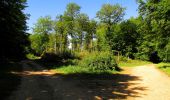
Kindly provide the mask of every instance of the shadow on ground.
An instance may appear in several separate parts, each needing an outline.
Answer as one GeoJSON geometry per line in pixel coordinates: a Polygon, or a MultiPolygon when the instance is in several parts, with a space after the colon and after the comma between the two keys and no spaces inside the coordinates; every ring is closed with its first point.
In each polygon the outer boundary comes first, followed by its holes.
{"type": "MultiPolygon", "coordinates": [[[[127,74],[109,74],[105,73],[101,74],[92,74],[84,73],[81,73],[77,74],[72,74],[64,75],[60,75],[63,80],[64,80],[66,84],[64,85],[71,84],[73,87],[62,89],[59,92],[65,96],[69,97],[77,97],[73,99],[77,99],[89,100],[98,99],[104,99],[102,100],[109,99],[127,99],[128,95],[130,97],[138,97],[142,94],[136,91],[144,91],[148,89],[145,87],[136,87],[129,89],[131,88],[127,88],[132,85],[136,85],[137,83],[129,82],[132,81],[140,80],[139,78],[135,76],[131,76],[127,74]],[[73,88],[76,87],[76,89],[73,88]]],[[[58,76],[57,74],[52,77],[58,76]]]]}
{"type": "Polygon", "coordinates": [[[4,100],[11,95],[11,93],[17,89],[21,82],[21,77],[20,75],[12,74],[11,71],[22,71],[22,69],[20,65],[16,63],[3,63],[5,64],[0,64],[0,69],[1,67],[0,74],[0,99],[3,100],[4,100]]]}
{"type": "MultiPolygon", "coordinates": [[[[144,91],[148,89],[145,87],[135,87],[136,84],[139,84],[134,82],[135,81],[142,80],[138,77],[129,75],[130,74],[114,74],[106,73],[96,74],[83,73],[69,74],[65,75],[56,73],[52,74],[45,73],[44,71],[44,67],[43,67],[38,64],[31,61],[27,61],[23,62],[25,66],[30,67],[31,70],[24,70],[24,72],[26,72],[25,76],[23,72],[22,76],[26,78],[25,83],[27,83],[26,88],[28,95],[24,95],[26,96],[21,98],[30,98],[33,100],[97,100],[118,99],[126,99],[129,97],[140,97],[142,94],[138,91],[144,91]],[[133,86],[133,89],[128,87],[133,86]]],[[[14,84],[18,84],[20,83],[16,83],[14,84]]],[[[19,95],[21,94],[16,94],[19,95]]]]}
{"type": "MultiPolygon", "coordinates": [[[[84,100],[103,99],[127,99],[127,97],[138,97],[142,95],[144,94],[140,94],[139,91],[144,91],[148,89],[145,87],[138,87],[128,88],[131,86],[138,84],[133,82],[134,81],[142,80],[140,78],[136,76],[132,76],[128,74],[120,74],[102,73],[98,74],[94,73],[95,74],[89,73],[85,73],[81,72],[83,73],[69,74],[65,75],[61,74],[48,75],[44,75],[45,79],[49,80],[52,85],[53,93],[55,95],[61,96],[56,98],[61,99],[65,99],[76,100],[80,99],[84,100]]],[[[42,70],[38,68],[38,69],[34,67],[34,70],[39,71],[41,71],[42,70]]],[[[35,66],[39,66],[41,65],[31,64],[30,65],[35,66]]],[[[38,76],[40,77],[43,75],[37,75],[38,76]]],[[[33,76],[37,76],[35,75],[33,75],[33,76]]],[[[47,91],[49,91],[48,88],[47,91]]]]}

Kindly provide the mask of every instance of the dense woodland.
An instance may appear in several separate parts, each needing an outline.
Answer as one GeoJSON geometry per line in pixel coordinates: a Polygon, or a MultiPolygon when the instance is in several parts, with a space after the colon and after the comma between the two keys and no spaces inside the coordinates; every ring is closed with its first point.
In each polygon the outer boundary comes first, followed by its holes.
{"type": "Polygon", "coordinates": [[[25,50],[26,46],[29,46],[28,35],[26,32],[27,27],[26,24],[27,15],[23,13],[23,11],[26,6],[26,1],[24,0],[9,0],[11,1],[5,0],[0,0],[0,43],[1,47],[0,52],[0,61],[2,62],[7,61],[20,59],[24,58],[25,54],[26,54],[25,50]]]}
{"type": "MultiPolygon", "coordinates": [[[[103,5],[96,14],[96,16],[94,19],[90,19],[88,15],[81,12],[81,8],[78,4],[74,3],[69,3],[66,8],[63,14],[57,15],[55,19],[53,19],[49,16],[42,17],[38,19],[33,28],[33,33],[30,34],[26,33],[27,28],[26,24],[26,20],[29,16],[23,13],[23,11],[26,6],[26,0],[13,0],[9,1],[5,0],[0,0],[0,21],[1,25],[0,32],[0,46],[1,44],[0,57],[2,62],[11,60],[24,58],[26,54],[34,55],[43,57],[48,54],[53,55],[61,55],[66,57],[64,58],[70,58],[76,53],[88,53],[90,55],[97,52],[96,56],[97,55],[104,55],[99,53],[100,52],[104,52],[104,54],[109,52],[110,56],[119,55],[133,59],[150,60],[155,62],[164,61],[169,61],[170,51],[170,0],[136,0],[139,6],[138,10],[139,16],[135,18],[133,17],[125,20],[124,17],[126,8],[125,8],[118,4],[113,5],[108,3],[103,5]]],[[[105,58],[109,61],[107,63],[111,62],[110,58],[105,58]]],[[[93,59],[98,59],[94,57],[93,59]]]]}

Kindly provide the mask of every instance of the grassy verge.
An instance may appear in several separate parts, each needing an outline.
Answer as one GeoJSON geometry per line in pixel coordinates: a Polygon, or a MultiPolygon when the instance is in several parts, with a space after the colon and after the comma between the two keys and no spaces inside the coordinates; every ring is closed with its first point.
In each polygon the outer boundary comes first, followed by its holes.
{"type": "Polygon", "coordinates": [[[58,68],[57,67],[53,67],[54,69],[52,70],[62,74],[70,74],[83,73],[95,74],[108,73],[113,74],[114,73],[118,73],[118,72],[114,70],[113,71],[107,70],[109,71],[103,71],[97,70],[99,71],[93,71],[87,68],[73,65],[70,65],[66,66],[62,66],[58,68]]]}
{"type": "MultiPolygon", "coordinates": [[[[97,71],[93,71],[86,67],[82,67],[75,65],[65,65],[57,67],[59,66],[56,65],[54,65],[49,68],[52,68],[52,70],[62,74],[70,74],[83,73],[96,74],[109,73],[113,74],[118,73],[120,72],[113,70],[114,71],[107,70],[109,71],[103,71],[99,70],[97,71]]],[[[125,62],[121,61],[118,65],[121,67],[132,67],[144,65],[149,64],[151,64],[151,62],[144,61],[138,60],[129,60],[125,62]]]]}
{"type": "Polygon", "coordinates": [[[133,67],[140,66],[148,64],[151,64],[151,62],[138,60],[129,60],[125,62],[121,61],[120,61],[118,65],[121,67],[133,67]]]}
{"type": "Polygon", "coordinates": [[[3,100],[7,99],[12,92],[15,91],[20,84],[21,80],[21,76],[14,74],[11,73],[11,71],[22,71],[22,68],[20,64],[16,63],[7,63],[3,64],[0,64],[1,69],[0,72],[0,94],[1,94],[0,96],[1,100],[3,100]]]}
{"type": "Polygon", "coordinates": [[[166,73],[170,76],[170,63],[160,63],[156,65],[159,69],[166,73]]]}

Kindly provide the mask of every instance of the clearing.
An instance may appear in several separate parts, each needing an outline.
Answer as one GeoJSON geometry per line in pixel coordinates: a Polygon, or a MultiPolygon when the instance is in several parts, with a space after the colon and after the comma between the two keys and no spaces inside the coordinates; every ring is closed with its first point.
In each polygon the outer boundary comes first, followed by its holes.
{"type": "Polygon", "coordinates": [[[43,67],[36,63],[32,61],[22,61],[21,63],[23,67],[23,72],[11,72],[14,74],[18,74],[22,76],[20,85],[17,87],[16,91],[12,92],[10,97],[7,98],[7,100],[103,100],[107,99],[122,100],[126,99],[127,100],[170,100],[170,78],[165,74],[155,68],[153,64],[142,66],[127,68],[125,68],[125,70],[119,74],[90,74],[84,73],[64,75],[48,70],[44,69],[43,67]]]}

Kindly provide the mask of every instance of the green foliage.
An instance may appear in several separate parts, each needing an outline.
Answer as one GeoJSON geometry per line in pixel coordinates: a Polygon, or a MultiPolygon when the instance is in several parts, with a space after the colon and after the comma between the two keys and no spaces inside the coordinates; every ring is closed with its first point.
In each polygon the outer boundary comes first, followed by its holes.
{"type": "Polygon", "coordinates": [[[26,5],[26,1],[24,0],[11,0],[13,1],[5,0],[0,0],[0,26],[1,24],[0,31],[0,47],[1,45],[0,54],[0,63],[2,60],[2,62],[6,60],[20,60],[25,57],[26,52],[25,49],[26,46],[29,46],[28,35],[26,32],[27,28],[26,23],[27,15],[23,13],[24,8],[25,10],[26,5]]]}
{"type": "Polygon", "coordinates": [[[163,71],[169,75],[170,75],[170,63],[160,63],[156,65],[159,69],[163,71]]]}
{"type": "Polygon", "coordinates": [[[143,40],[141,43],[142,46],[146,48],[144,49],[150,49],[148,50],[142,50],[142,47],[138,47],[141,49],[138,51],[145,53],[147,55],[149,55],[154,51],[158,51],[158,55],[160,56],[163,61],[166,57],[165,51],[167,51],[166,46],[169,42],[170,33],[169,29],[170,31],[170,16],[169,18],[170,12],[170,4],[169,0],[146,0],[148,1],[143,0],[139,0],[139,12],[142,19],[139,29],[138,29],[142,37],[141,41],[142,40],[143,40]],[[147,52],[147,53],[144,52],[148,51],[147,52]],[[153,51],[151,52],[149,51],[153,51]],[[151,46],[151,49],[150,48],[151,46]]]}
{"type": "MultiPolygon", "coordinates": [[[[88,15],[80,12],[81,7],[75,3],[69,3],[66,8],[64,14],[57,16],[56,20],[52,20],[49,16],[40,18],[33,28],[35,34],[30,36],[31,46],[34,51],[40,55],[45,52],[59,55],[62,56],[66,56],[61,53],[70,49],[70,50],[75,52],[82,53],[81,59],[84,59],[84,56],[82,52],[86,51],[90,52],[87,56],[94,52],[99,51],[106,51],[111,53],[115,50],[119,52],[123,56],[133,59],[147,60],[154,59],[154,57],[151,57],[151,54],[156,51],[158,52],[158,56],[164,61],[168,61],[169,46],[170,38],[169,32],[170,28],[169,14],[170,11],[169,0],[138,0],[139,6],[139,13],[140,15],[136,18],[131,18],[127,20],[123,20],[124,13],[125,9],[118,4],[113,5],[109,4],[104,4],[101,8],[96,14],[97,20],[90,20],[88,15]]],[[[95,55],[94,57],[88,59],[96,60],[95,55]]],[[[95,63],[95,66],[100,66],[95,63]]]]}
{"type": "Polygon", "coordinates": [[[62,63],[60,64],[65,63],[66,63],[70,60],[68,59],[76,59],[79,57],[76,57],[76,55],[70,51],[66,51],[62,52],[59,52],[55,54],[53,53],[44,53],[41,58],[42,61],[46,62],[57,63],[62,63]]]}
{"type": "Polygon", "coordinates": [[[70,65],[66,66],[60,66],[62,67],[53,66],[55,72],[56,70],[57,73],[66,74],[75,74],[79,73],[82,74],[80,73],[89,74],[105,74],[103,73],[107,74],[110,73],[108,74],[119,73],[117,71],[113,70],[114,71],[110,71],[106,70],[108,71],[97,70],[93,71],[86,67],[77,66],[73,65],[70,65]]]}
{"type": "Polygon", "coordinates": [[[31,41],[31,47],[37,54],[41,55],[43,52],[45,48],[44,47],[43,45],[42,47],[43,43],[42,41],[41,41],[43,37],[42,38],[41,34],[34,34],[29,36],[29,40],[31,41]]]}
{"type": "Polygon", "coordinates": [[[33,54],[30,53],[25,56],[29,59],[35,60],[36,59],[40,59],[40,57],[38,57],[33,54]]]}
{"type": "Polygon", "coordinates": [[[98,25],[96,34],[97,38],[97,47],[98,51],[106,51],[110,50],[110,48],[105,37],[106,37],[107,26],[105,24],[101,24],[99,25],[98,25]]]}
{"type": "Polygon", "coordinates": [[[100,11],[97,12],[97,16],[100,20],[101,22],[105,24],[106,28],[105,29],[105,37],[103,37],[107,40],[105,41],[107,45],[109,45],[110,52],[113,48],[112,45],[112,40],[113,34],[112,36],[113,31],[111,27],[119,22],[123,19],[124,13],[125,8],[124,8],[117,4],[115,5],[108,4],[104,4],[100,10],[100,11]]]}
{"type": "Polygon", "coordinates": [[[118,65],[121,67],[134,67],[141,66],[149,64],[153,64],[151,62],[139,60],[134,60],[126,58],[123,57],[123,60],[121,57],[121,59],[118,65]]]}
{"type": "Polygon", "coordinates": [[[90,20],[87,27],[86,31],[87,33],[85,35],[85,49],[91,52],[92,50],[93,52],[96,48],[95,47],[96,45],[94,40],[93,40],[96,35],[97,22],[94,20],[90,20]]]}
{"type": "Polygon", "coordinates": [[[137,30],[137,25],[133,22],[130,20],[126,20],[128,21],[123,21],[122,23],[118,24],[113,27],[114,30],[112,40],[112,48],[115,50],[120,51],[123,56],[128,56],[126,57],[134,58],[134,53],[138,52],[137,51],[137,47],[138,43],[137,43],[139,35],[136,30],[137,30]]]}
{"type": "Polygon", "coordinates": [[[89,55],[88,55],[82,59],[81,63],[80,61],[80,66],[85,67],[91,68],[89,69],[93,71],[98,70],[104,70],[102,71],[107,70],[113,70],[116,66],[117,68],[117,64],[115,60],[110,53],[106,52],[95,52],[97,53],[93,53],[89,55]]]}
{"type": "Polygon", "coordinates": [[[101,22],[105,23],[109,25],[115,24],[120,21],[121,21],[124,15],[124,10],[126,9],[122,7],[118,4],[114,5],[108,4],[104,4],[100,10],[100,11],[97,12],[97,16],[101,21],[101,22]]]}
{"type": "Polygon", "coordinates": [[[33,29],[34,33],[33,35],[30,35],[31,47],[34,51],[35,50],[36,53],[40,55],[44,52],[46,52],[48,48],[49,36],[52,30],[52,21],[50,16],[45,16],[47,17],[43,17],[39,18],[33,29]]]}
{"type": "Polygon", "coordinates": [[[64,66],[57,68],[55,68],[55,71],[59,73],[68,74],[81,73],[86,73],[84,72],[88,73],[91,71],[87,68],[78,66],[68,65],[69,66],[64,66]]]}

